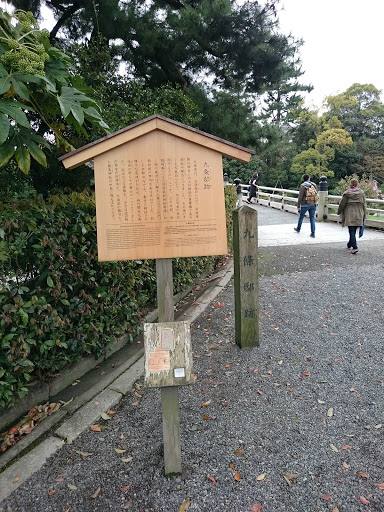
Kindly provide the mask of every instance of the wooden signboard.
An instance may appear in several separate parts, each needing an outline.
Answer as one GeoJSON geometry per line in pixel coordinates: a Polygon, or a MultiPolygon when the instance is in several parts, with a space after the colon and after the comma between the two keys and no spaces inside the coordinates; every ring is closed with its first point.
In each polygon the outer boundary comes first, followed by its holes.
{"type": "Polygon", "coordinates": [[[181,474],[180,424],[178,410],[178,386],[192,383],[192,354],[189,327],[185,322],[174,322],[172,258],[227,254],[226,222],[222,165],[223,155],[248,163],[254,152],[171,120],[156,115],[123,129],[60,158],[66,168],[74,168],[87,162],[94,160],[98,254],[100,261],[114,261],[144,259],[156,259],[158,307],[159,324],[146,324],[146,382],[148,386],[161,387],[162,401],[165,475],[181,474]]]}
{"type": "Polygon", "coordinates": [[[152,132],[134,142],[96,157],[94,163],[95,179],[98,252],[100,261],[165,258],[227,254],[225,207],[221,165],[221,155],[169,134],[152,132]]]}
{"type": "Polygon", "coordinates": [[[245,162],[249,161],[252,151],[159,116],[153,116],[73,152],[61,158],[66,168],[72,168],[94,159],[98,253],[99,261],[116,261],[142,259],[167,259],[178,257],[217,255],[228,253],[222,165],[222,154],[245,162]]]}

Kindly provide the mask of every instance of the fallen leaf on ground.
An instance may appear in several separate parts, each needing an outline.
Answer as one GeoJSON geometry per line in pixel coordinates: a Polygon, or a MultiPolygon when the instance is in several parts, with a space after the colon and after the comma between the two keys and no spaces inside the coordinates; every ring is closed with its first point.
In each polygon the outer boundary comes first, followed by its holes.
{"type": "Polygon", "coordinates": [[[244,455],[244,453],[245,453],[243,449],[238,449],[234,451],[234,454],[237,455],[244,455]]]}
{"type": "Polygon", "coordinates": [[[123,509],[127,510],[128,509],[129,509],[132,503],[132,500],[130,500],[124,505],[123,509]]]}
{"type": "Polygon", "coordinates": [[[211,480],[211,482],[215,485],[216,485],[216,481],[214,477],[210,476],[206,477],[210,480],[211,480]]]}
{"type": "Polygon", "coordinates": [[[201,405],[202,407],[206,407],[210,405],[211,404],[211,400],[209,400],[207,401],[202,403],[201,405]]]}
{"type": "Polygon", "coordinates": [[[93,455],[93,453],[79,451],[77,450],[73,450],[77,453],[84,457],[87,457],[93,455]]]}
{"type": "Polygon", "coordinates": [[[266,473],[264,473],[259,475],[258,475],[256,479],[257,481],[261,481],[264,480],[264,479],[266,475],[266,473]]]}
{"type": "Polygon", "coordinates": [[[333,415],[333,408],[329,408],[327,412],[327,416],[330,417],[334,416],[333,415]]]}
{"type": "Polygon", "coordinates": [[[110,417],[106,412],[102,412],[101,414],[101,418],[105,420],[109,420],[111,419],[111,415],[110,417]]]}
{"type": "Polygon", "coordinates": [[[133,406],[137,406],[139,403],[139,401],[137,401],[131,404],[133,406]]]}
{"type": "Polygon", "coordinates": [[[256,503],[257,504],[253,504],[250,508],[250,511],[253,512],[258,512],[262,510],[262,506],[261,505],[256,503]]]}
{"type": "Polygon", "coordinates": [[[48,492],[49,497],[50,496],[52,496],[58,491],[54,489],[53,489],[52,490],[48,492]]]}
{"type": "Polygon", "coordinates": [[[189,508],[190,504],[190,500],[188,499],[186,499],[186,501],[185,499],[179,509],[179,512],[184,512],[189,508]]]}
{"type": "Polygon", "coordinates": [[[360,496],[359,498],[361,502],[362,503],[366,505],[370,504],[370,500],[369,502],[364,496],[360,496]]]}
{"type": "Polygon", "coordinates": [[[120,449],[114,448],[115,452],[118,454],[122,454],[126,452],[126,449],[120,449]]]}
{"type": "Polygon", "coordinates": [[[101,491],[101,486],[99,486],[95,492],[91,497],[91,498],[96,499],[100,493],[101,491]]]}
{"type": "Polygon", "coordinates": [[[207,414],[204,414],[206,415],[203,415],[203,420],[208,420],[212,418],[207,414]]]}
{"type": "Polygon", "coordinates": [[[71,490],[77,490],[77,487],[75,485],[69,484],[66,486],[71,490]]]}
{"type": "Polygon", "coordinates": [[[292,480],[290,479],[295,479],[299,477],[299,474],[284,473],[286,474],[284,474],[288,479],[292,480]]]}
{"type": "Polygon", "coordinates": [[[121,491],[121,492],[125,493],[126,492],[130,489],[131,485],[126,485],[128,486],[125,486],[120,489],[121,491]]]}
{"type": "Polygon", "coordinates": [[[18,483],[21,477],[19,476],[21,475],[16,475],[13,480],[13,483],[18,483]]]}
{"type": "Polygon", "coordinates": [[[321,499],[322,498],[325,502],[326,501],[332,500],[332,497],[329,495],[322,495],[321,499]]]}
{"type": "Polygon", "coordinates": [[[345,462],[342,463],[342,464],[345,469],[349,469],[351,467],[345,462]]]}
{"type": "Polygon", "coordinates": [[[363,478],[367,478],[368,479],[369,477],[366,473],[362,472],[357,472],[357,474],[363,478]]]}
{"type": "Polygon", "coordinates": [[[241,480],[241,476],[239,472],[236,472],[234,475],[234,479],[237,481],[240,481],[241,480]]]}
{"type": "Polygon", "coordinates": [[[337,453],[340,451],[336,448],[336,446],[331,443],[330,446],[333,451],[337,453]]]}
{"type": "Polygon", "coordinates": [[[338,507],[334,507],[332,510],[332,512],[339,512],[339,511],[338,507]]]}
{"type": "Polygon", "coordinates": [[[130,457],[126,458],[122,458],[121,461],[125,463],[128,463],[132,461],[133,459],[133,457],[130,457]]]}
{"type": "Polygon", "coordinates": [[[283,474],[283,477],[290,487],[292,484],[291,480],[294,479],[298,478],[300,476],[297,474],[296,474],[287,473],[283,474]]]}
{"type": "Polygon", "coordinates": [[[94,425],[90,425],[90,429],[95,432],[101,432],[102,430],[101,426],[96,424],[94,425]]]}

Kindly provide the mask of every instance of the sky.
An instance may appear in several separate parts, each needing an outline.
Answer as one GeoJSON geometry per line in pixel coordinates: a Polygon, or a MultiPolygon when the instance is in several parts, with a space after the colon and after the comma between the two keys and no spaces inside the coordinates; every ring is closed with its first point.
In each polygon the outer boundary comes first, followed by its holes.
{"type": "MultiPolygon", "coordinates": [[[[300,50],[302,69],[305,73],[301,78],[301,83],[312,84],[315,88],[306,98],[307,107],[320,107],[326,96],[342,93],[354,83],[367,84],[371,83],[378,89],[384,91],[384,68],[382,56],[384,49],[384,33],[383,29],[384,11],[384,0],[300,0],[279,0],[283,10],[279,10],[280,32],[286,34],[290,33],[297,39],[304,39],[304,44],[300,50]]],[[[384,93],[380,99],[384,102],[384,93]]]]}

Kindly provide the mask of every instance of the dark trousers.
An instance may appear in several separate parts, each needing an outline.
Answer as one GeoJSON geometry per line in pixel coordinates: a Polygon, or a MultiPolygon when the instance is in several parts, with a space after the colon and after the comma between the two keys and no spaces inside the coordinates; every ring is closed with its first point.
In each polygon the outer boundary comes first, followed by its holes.
{"type": "Polygon", "coordinates": [[[356,232],[358,228],[358,226],[348,226],[349,234],[349,241],[347,244],[347,246],[348,248],[357,249],[356,232]]]}

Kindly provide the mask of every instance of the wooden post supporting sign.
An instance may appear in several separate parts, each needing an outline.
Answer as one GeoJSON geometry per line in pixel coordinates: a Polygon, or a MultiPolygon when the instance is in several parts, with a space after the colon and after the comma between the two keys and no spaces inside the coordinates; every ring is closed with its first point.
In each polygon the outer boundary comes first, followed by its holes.
{"type": "MultiPolygon", "coordinates": [[[[182,470],[181,461],[180,427],[179,410],[178,387],[167,386],[161,388],[162,413],[163,423],[164,464],[165,475],[180,474],[182,470]]],[[[172,259],[156,259],[158,317],[158,322],[172,322],[174,318],[173,289],[173,280],[172,259]]]]}

